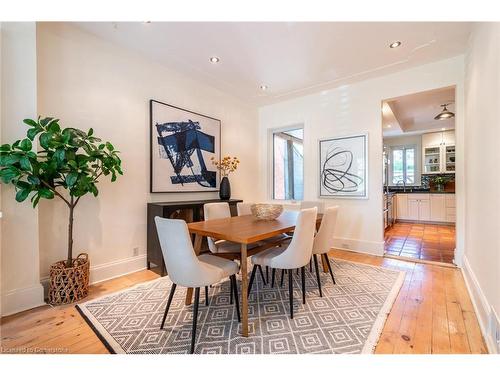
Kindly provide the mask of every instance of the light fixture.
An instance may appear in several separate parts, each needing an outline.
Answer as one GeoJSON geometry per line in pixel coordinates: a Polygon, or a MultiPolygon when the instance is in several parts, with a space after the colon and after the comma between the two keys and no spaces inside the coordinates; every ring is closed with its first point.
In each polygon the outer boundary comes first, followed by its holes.
{"type": "Polygon", "coordinates": [[[443,128],[440,129],[443,131],[445,131],[447,129],[443,127],[443,128]]]}
{"type": "Polygon", "coordinates": [[[211,58],[209,59],[211,63],[218,63],[220,60],[220,58],[216,56],[211,56],[213,57],[209,57],[211,58]]]}
{"type": "Polygon", "coordinates": [[[452,103],[445,103],[440,106],[444,108],[443,109],[439,114],[434,117],[435,120],[444,120],[452,118],[456,115],[455,114],[451,112],[446,107],[452,103]]]}
{"type": "Polygon", "coordinates": [[[401,41],[396,41],[392,43],[388,46],[391,48],[396,48],[400,46],[402,44],[401,41]]]}
{"type": "Polygon", "coordinates": [[[387,128],[391,128],[392,126],[393,125],[389,124],[388,123],[387,128]]]}
{"type": "Polygon", "coordinates": [[[260,89],[264,91],[268,89],[268,86],[266,85],[262,85],[261,84],[260,89]]]}

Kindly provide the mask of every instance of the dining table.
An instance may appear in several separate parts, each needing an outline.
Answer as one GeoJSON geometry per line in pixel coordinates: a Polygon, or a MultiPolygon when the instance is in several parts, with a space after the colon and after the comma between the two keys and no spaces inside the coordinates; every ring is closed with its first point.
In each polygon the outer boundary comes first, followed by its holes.
{"type": "MultiPolygon", "coordinates": [[[[279,246],[281,239],[274,242],[269,240],[294,231],[297,222],[299,211],[284,211],[277,219],[271,220],[260,220],[252,215],[245,215],[188,223],[189,232],[194,235],[194,242],[193,246],[196,256],[200,254],[202,241],[203,237],[210,237],[217,240],[224,240],[240,244],[240,251],[233,253],[217,253],[211,254],[223,257],[227,259],[237,259],[240,261],[241,281],[241,334],[246,337],[249,335],[248,318],[248,257],[272,247],[279,246]]],[[[188,288],[186,296],[186,305],[191,304],[192,300],[193,288],[188,288]]],[[[316,221],[317,228],[321,224],[322,215],[318,213],[316,221]]]]}

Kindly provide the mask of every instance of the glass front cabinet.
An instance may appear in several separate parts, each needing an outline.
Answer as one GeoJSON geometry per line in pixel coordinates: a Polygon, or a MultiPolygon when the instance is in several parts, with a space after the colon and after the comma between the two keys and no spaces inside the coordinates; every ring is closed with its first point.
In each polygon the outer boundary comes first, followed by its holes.
{"type": "Polygon", "coordinates": [[[455,171],[455,141],[454,130],[449,131],[444,131],[440,132],[423,134],[422,139],[423,174],[454,173],[455,171]]]}

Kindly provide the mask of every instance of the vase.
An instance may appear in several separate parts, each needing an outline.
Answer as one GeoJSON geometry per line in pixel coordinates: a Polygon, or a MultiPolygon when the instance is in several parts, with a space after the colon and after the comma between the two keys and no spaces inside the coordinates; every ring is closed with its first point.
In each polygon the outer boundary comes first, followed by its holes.
{"type": "Polygon", "coordinates": [[[229,200],[231,195],[231,191],[230,184],[229,180],[227,176],[224,176],[221,181],[220,186],[219,195],[221,200],[229,200]]]}
{"type": "Polygon", "coordinates": [[[436,187],[437,191],[441,192],[444,191],[444,185],[442,184],[437,184],[436,187]]]}

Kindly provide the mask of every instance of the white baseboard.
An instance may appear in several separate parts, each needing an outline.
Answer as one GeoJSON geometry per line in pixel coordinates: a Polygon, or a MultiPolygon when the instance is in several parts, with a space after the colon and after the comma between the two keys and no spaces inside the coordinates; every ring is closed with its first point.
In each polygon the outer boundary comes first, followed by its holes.
{"type": "Polygon", "coordinates": [[[384,252],[384,242],[369,241],[353,239],[345,238],[334,238],[334,245],[333,247],[337,249],[358,252],[366,254],[379,256],[383,256],[384,252]]]}
{"type": "Polygon", "coordinates": [[[21,288],[8,291],[2,294],[2,307],[1,316],[6,316],[37,307],[44,305],[44,293],[43,286],[39,283],[29,287],[21,288]]]}
{"type": "MultiPolygon", "coordinates": [[[[90,271],[90,284],[94,284],[115,278],[146,269],[146,254],[123,259],[98,265],[91,266],[90,271]]],[[[45,295],[47,295],[48,287],[48,276],[41,279],[41,282],[45,291],[45,295]]]]}
{"type": "Polygon", "coordinates": [[[465,282],[468,291],[478,320],[481,331],[486,343],[489,353],[497,353],[497,349],[492,334],[489,322],[492,311],[491,307],[485,295],[482,290],[478,281],[470,265],[466,256],[464,255],[462,259],[463,265],[461,269],[465,282]]]}

